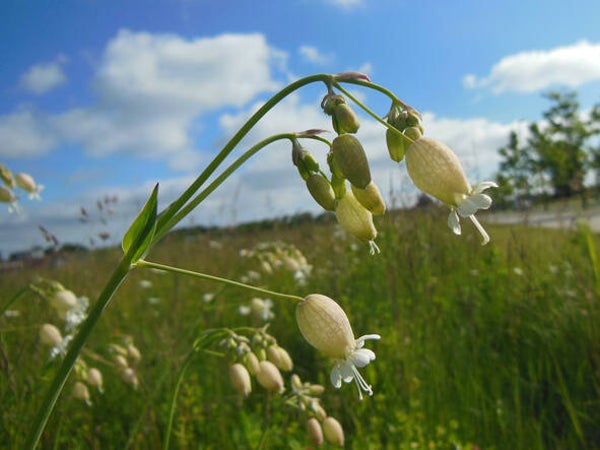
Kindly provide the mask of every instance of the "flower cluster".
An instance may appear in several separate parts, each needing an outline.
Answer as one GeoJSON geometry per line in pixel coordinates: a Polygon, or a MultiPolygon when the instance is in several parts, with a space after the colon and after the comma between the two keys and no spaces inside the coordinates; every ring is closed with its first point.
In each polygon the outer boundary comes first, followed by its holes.
{"type": "MultiPolygon", "coordinates": [[[[326,210],[335,212],[338,223],[348,232],[369,245],[371,254],[378,253],[379,249],[375,243],[377,233],[372,216],[385,214],[386,206],[378,186],[372,179],[368,160],[364,148],[355,134],[359,128],[359,120],[342,95],[337,94],[330,88],[321,105],[325,113],[331,116],[333,127],[338,135],[331,143],[327,158],[330,175],[325,174],[312,154],[299,143],[298,139],[292,140],[292,159],[310,194],[317,203],[326,210]]],[[[321,131],[314,129],[314,134],[321,131]]]]}
{"type": "Polygon", "coordinates": [[[44,186],[36,183],[36,182],[32,176],[23,172],[15,174],[2,164],[0,164],[0,180],[3,182],[0,185],[0,202],[7,203],[8,205],[9,212],[19,212],[20,208],[18,204],[19,197],[15,193],[15,189],[18,188],[27,193],[29,198],[32,199],[41,200],[40,193],[44,188],[44,186]]]}
{"type": "Polygon", "coordinates": [[[122,340],[122,344],[110,344],[109,348],[113,358],[114,363],[123,381],[135,390],[139,387],[139,380],[137,374],[137,366],[141,360],[141,353],[138,348],[134,345],[133,338],[129,336],[125,336],[122,340]]]}
{"type": "Polygon", "coordinates": [[[290,378],[290,387],[286,389],[282,372],[289,372],[293,370],[293,362],[287,351],[278,345],[276,339],[266,331],[266,326],[256,330],[248,336],[229,331],[228,336],[220,341],[220,345],[230,357],[231,361],[229,367],[229,379],[232,386],[237,393],[244,398],[249,396],[252,391],[252,379],[254,378],[259,385],[269,392],[282,395],[286,405],[295,409],[305,423],[307,436],[314,445],[321,445],[325,440],[334,445],[344,446],[344,433],[341,424],[333,417],[328,415],[322,404],[320,397],[325,390],[324,386],[307,382],[303,382],[297,374],[292,374],[290,378]]]}
{"type": "Polygon", "coordinates": [[[250,271],[243,277],[241,281],[258,281],[263,275],[270,275],[276,272],[285,271],[291,273],[294,279],[299,286],[303,286],[306,282],[312,271],[312,267],[299,249],[292,244],[285,243],[281,241],[270,241],[268,242],[262,242],[249,249],[243,249],[238,253],[245,258],[254,259],[257,263],[257,268],[259,271],[250,271]]]}

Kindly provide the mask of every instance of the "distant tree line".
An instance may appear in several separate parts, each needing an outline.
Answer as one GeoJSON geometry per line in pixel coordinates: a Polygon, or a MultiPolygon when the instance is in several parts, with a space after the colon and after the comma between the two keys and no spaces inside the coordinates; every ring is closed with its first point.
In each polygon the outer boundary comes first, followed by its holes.
{"type": "Polygon", "coordinates": [[[582,203],[585,207],[591,187],[597,194],[600,187],[600,102],[588,112],[582,114],[576,93],[572,92],[550,92],[544,96],[552,102],[549,109],[543,113],[544,121],[529,124],[529,135],[524,143],[515,131],[510,133],[507,145],[498,150],[501,157],[501,161],[496,180],[500,186],[495,193],[496,204],[500,206],[526,208],[535,200],[580,197],[582,203]]]}

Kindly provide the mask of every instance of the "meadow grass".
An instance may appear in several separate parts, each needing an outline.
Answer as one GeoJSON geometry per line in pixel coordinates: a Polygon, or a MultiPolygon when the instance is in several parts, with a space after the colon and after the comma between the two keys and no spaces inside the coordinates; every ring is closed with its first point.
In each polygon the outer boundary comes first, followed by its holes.
{"type": "MultiPolygon", "coordinates": [[[[191,231],[173,233],[151,252],[149,260],[239,280],[249,270],[259,270],[253,261],[239,256],[239,251],[262,242],[280,240],[297,246],[315,269],[301,288],[288,271],[265,275],[256,283],[273,290],[300,295],[319,292],[337,300],[349,316],[356,334],[379,333],[383,339],[369,346],[376,351],[377,360],[362,371],[376,393],[360,402],[352,384],[336,391],[328,382],[330,363],[303,340],[294,321],[294,304],[276,300],[269,331],[291,355],[301,379],[326,385],[322,400],[327,412],[340,420],[346,432],[346,447],[358,449],[470,448],[491,449],[600,449],[600,359],[597,238],[584,229],[574,232],[514,226],[488,226],[493,241],[483,248],[476,233],[466,227],[459,238],[446,229],[445,214],[434,209],[427,212],[405,212],[388,215],[378,223],[380,255],[370,257],[367,247],[329,223],[274,226],[264,230],[248,228],[199,233],[191,231]]],[[[207,329],[254,325],[251,317],[239,315],[238,306],[248,303],[255,294],[210,282],[137,268],[118,292],[89,340],[83,356],[104,371],[105,394],[92,393],[92,407],[70,397],[67,386],[41,439],[41,449],[162,449],[177,377],[197,337],[207,329]],[[120,379],[104,349],[125,335],[131,336],[143,355],[137,368],[140,385],[136,391],[120,379]],[[203,302],[202,295],[215,293],[211,302],[203,302]],[[140,287],[141,280],[151,281],[151,287],[140,287]]],[[[39,264],[0,274],[0,307],[19,295],[9,308],[21,314],[0,317],[0,393],[2,400],[0,443],[4,448],[19,449],[57,366],[36,336],[40,325],[57,319],[42,297],[24,288],[38,277],[55,280],[77,293],[94,299],[120,256],[118,248],[56,255],[39,264]]],[[[286,407],[284,398],[255,387],[249,398],[242,400],[228,382],[227,363],[216,349],[194,353],[182,380],[174,412],[171,449],[305,448],[308,442],[299,413],[286,407]]]]}

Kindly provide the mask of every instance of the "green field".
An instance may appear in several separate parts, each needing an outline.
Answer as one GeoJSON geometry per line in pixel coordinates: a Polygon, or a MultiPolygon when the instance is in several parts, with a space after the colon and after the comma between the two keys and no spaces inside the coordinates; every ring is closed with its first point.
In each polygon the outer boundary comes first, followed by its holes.
{"type": "MultiPolygon", "coordinates": [[[[361,371],[375,392],[360,402],[353,384],[336,391],[329,383],[330,362],[304,341],[294,320],[294,303],[275,299],[269,331],[294,359],[294,371],[304,381],[323,384],[322,406],[344,426],[347,449],[600,449],[600,352],[599,315],[600,273],[596,237],[584,229],[574,232],[512,226],[487,226],[492,242],[483,248],[476,233],[466,225],[461,237],[454,236],[446,227],[446,212],[408,212],[388,215],[378,222],[380,255],[371,257],[359,240],[341,235],[336,224],[309,223],[205,232],[176,232],[153,249],[148,260],[238,280],[254,271],[262,274],[249,283],[299,296],[318,292],[335,299],[347,312],[356,336],[378,332],[382,340],[367,342],[378,358],[361,371]],[[299,286],[288,269],[265,274],[254,258],[240,257],[240,251],[273,240],[295,245],[314,268],[304,286],[299,286]]],[[[42,436],[40,449],[163,449],[175,388],[180,381],[169,438],[172,449],[303,449],[309,445],[304,426],[305,415],[286,403],[290,373],[284,373],[287,388],[283,394],[269,394],[254,383],[251,395],[243,400],[229,384],[227,359],[216,341],[188,357],[197,338],[208,329],[260,326],[264,323],[239,313],[239,307],[249,303],[254,293],[208,281],[136,268],[101,317],[82,355],[86,362],[103,370],[104,394],[92,390],[90,407],[70,395],[74,379],[72,374],[42,436]],[[137,390],[124,381],[109,350],[111,343],[121,342],[129,335],[143,356],[135,367],[139,382],[137,390]],[[180,379],[180,370],[187,360],[190,366],[180,379]],[[207,293],[215,294],[211,301],[202,298],[207,293]]],[[[52,255],[44,261],[0,273],[0,305],[9,312],[0,317],[0,443],[3,448],[21,449],[38,408],[61,361],[48,359],[48,348],[39,343],[38,330],[43,323],[61,324],[46,298],[27,287],[40,279],[53,280],[93,302],[121,255],[118,249],[52,255]]]]}

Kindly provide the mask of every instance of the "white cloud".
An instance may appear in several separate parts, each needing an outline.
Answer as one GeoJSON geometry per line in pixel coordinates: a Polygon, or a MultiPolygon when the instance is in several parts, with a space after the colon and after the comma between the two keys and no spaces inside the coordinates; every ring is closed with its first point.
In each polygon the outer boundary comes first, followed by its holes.
{"type": "Polygon", "coordinates": [[[59,56],[55,61],[47,63],[41,63],[31,67],[21,76],[19,86],[23,89],[34,94],[43,94],[68,81],[62,67],[66,62],[66,58],[59,56]]]}
{"type": "Polygon", "coordinates": [[[321,53],[316,47],[304,45],[299,48],[299,52],[301,56],[304,60],[314,64],[321,65],[326,65],[330,63],[334,58],[332,54],[326,55],[321,53]]]}
{"type": "Polygon", "coordinates": [[[118,153],[134,154],[139,157],[161,158],[166,160],[171,168],[192,171],[197,169],[201,160],[201,152],[196,142],[203,115],[224,107],[241,107],[261,93],[274,91],[279,85],[272,76],[272,67],[281,64],[286,55],[270,47],[262,34],[226,34],[211,38],[200,38],[189,40],[170,34],[154,34],[121,30],[108,44],[99,62],[93,82],[95,98],[93,105],[67,110],[56,115],[36,116],[13,115],[0,117],[0,136],[10,136],[3,143],[1,154],[17,156],[24,152],[40,154],[52,144],[70,143],[81,146],[86,153],[97,157],[118,153]],[[53,128],[57,141],[53,142],[40,132],[42,123],[53,128]],[[12,129],[16,120],[19,126],[12,129]]]}
{"type": "Polygon", "coordinates": [[[21,157],[36,157],[44,154],[56,144],[56,136],[51,127],[47,122],[46,117],[31,110],[23,109],[10,114],[0,116],[0,157],[14,158],[21,157]]]}
{"type": "Polygon", "coordinates": [[[492,67],[489,75],[480,78],[470,73],[463,78],[463,84],[467,89],[482,88],[490,88],[495,94],[509,91],[522,92],[533,92],[548,88],[554,85],[565,85],[571,87],[575,87],[587,82],[600,80],[600,43],[592,43],[584,40],[572,45],[559,47],[546,51],[527,51],[504,57],[492,67]]]}

